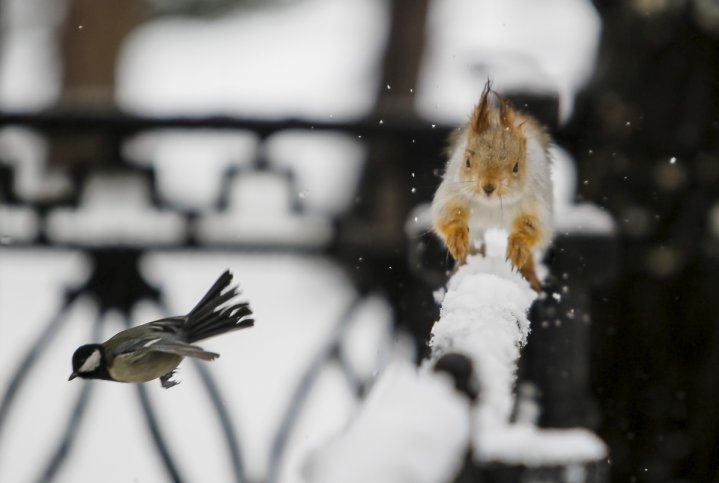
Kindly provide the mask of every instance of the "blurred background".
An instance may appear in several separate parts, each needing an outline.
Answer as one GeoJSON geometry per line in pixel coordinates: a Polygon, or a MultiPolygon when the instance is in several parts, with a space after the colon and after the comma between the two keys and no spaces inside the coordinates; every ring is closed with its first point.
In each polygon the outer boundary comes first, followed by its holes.
{"type": "Polygon", "coordinates": [[[496,89],[548,125],[557,143],[555,167],[558,239],[547,263],[559,305],[537,307],[520,377],[538,385],[543,427],[592,427],[610,446],[608,481],[687,482],[719,481],[719,300],[719,149],[719,3],[713,0],[632,0],[624,2],[569,0],[344,0],[2,0],[0,18],[0,481],[300,481],[305,457],[346,424],[379,371],[393,358],[420,360],[438,310],[432,293],[446,280],[447,256],[428,231],[426,208],[443,172],[446,136],[466,120],[488,77],[496,89]],[[223,356],[209,366],[182,363],[180,385],[167,392],[154,383],[135,387],[103,382],[67,382],[72,351],[82,343],[103,339],[126,326],[188,311],[225,268],[231,269],[256,313],[256,328],[203,343],[223,356]]]}

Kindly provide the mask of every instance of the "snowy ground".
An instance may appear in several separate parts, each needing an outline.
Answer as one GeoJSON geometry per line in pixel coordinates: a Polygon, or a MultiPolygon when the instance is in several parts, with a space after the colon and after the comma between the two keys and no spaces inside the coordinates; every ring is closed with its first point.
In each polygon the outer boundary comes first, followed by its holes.
{"type": "MultiPolygon", "coordinates": [[[[120,63],[117,99],[122,108],[145,114],[205,114],[219,112],[245,116],[343,119],[360,117],[372,109],[386,27],[387,4],[381,0],[306,0],[277,7],[237,11],[215,20],[161,19],[139,28],[127,42],[120,63]]],[[[165,289],[171,310],[184,313],[225,267],[234,271],[256,313],[256,328],[206,342],[204,346],[223,355],[207,367],[219,380],[239,434],[248,475],[256,481],[265,477],[272,438],[294,385],[355,294],[344,275],[328,261],[315,257],[185,253],[165,253],[158,250],[147,255],[142,268],[149,280],[165,289]]],[[[525,10],[529,2],[488,1],[476,4],[468,0],[433,1],[426,62],[416,92],[418,111],[435,122],[463,122],[488,74],[495,78],[497,89],[523,87],[560,92],[565,111],[592,67],[599,25],[589,1],[552,0],[542,11],[525,10]],[[518,70],[510,59],[533,58],[530,71],[518,70]],[[488,57],[484,53],[505,45],[513,54],[488,57]],[[488,68],[476,68],[479,59],[492,58],[488,68]],[[477,29],[473,21],[489,23],[492,30],[477,29]],[[548,45],[534,40],[549,31],[548,45]]],[[[320,232],[323,220],[344,210],[351,197],[365,155],[358,141],[338,136],[283,133],[269,140],[263,153],[274,167],[294,169],[298,182],[289,193],[282,178],[257,179],[233,187],[231,202],[236,216],[247,216],[248,200],[261,195],[269,213],[255,213],[246,226],[268,218],[270,224],[250,233],[227,230],[227,224],[210,213],[226,168],[243,168],[256,153],[257,141],[252,136],[170,132],[137,139],[125,147],[130,158],[157,169],[162,199],[207,213],[206,226],[198,228],[207,241],[256,236],[298,239],[309,231],[320,232]],[[319,218],[292,225],[298,220],[283,218],[298,198],[319,218]]],[[[72,404],[84,384],[93,384],[93,397],[77,441],[57,481],[95,482],[101,470],[104,481],[163,481],[165,476],[140,416],[136,393],[128,385],[67,381],[72,350],[90,339],[96,309],[89,300],[80,300],[68,314],[68,324],[57,334],[31,374],[30,383],[22,389],[0,439],[0,481],[22,481],[38,477],[37,461],[45,461],[65,424],[72,404]],[[112,457],[122,451],[122,462],[112,457]]],[[[87,275],[87,261],[74,252],[4,250],[0,252],[0,387],[5,387],[17,363],[61,303],[62,288],[76,284],[87,275]]],[[[57,1],[45,0],[5,0],[0,61],[0,106],[5,109],[37,110],[51,105],[58,96],[59,72],[56,56],[57,1]]],[[[161,424],[190,481],[230,481],[233,476],[195,369],[185,362],[180,386],[164,392],[157,383],[147,385],[152,399],[162,411],[161,424]]],[[[59,239],[127,237],[148,214],[142,201],[142,187],[100,181],[87,187],[83,214],[55,214],[50,229],[59,239]],[[139,194],[127,204],[127,188],[139,194]]],[[[298,482],[307,455],[347,423],[357,405],[336,368],[328,367],[312,391],[301,422],[289,443],[291,450],[281,476],[282,482],[298,482]]],[[[390,317],[381,299],[369,302],[345,336],[347,348],[369,379],[392,351],[386,335],[390,317]]],[[[65,189],[62,178],[42,177],[45,147],[32,133],[0,131],[0,151],[16,160],[20,193],[31,198],[65,189]]],[[[32,214],[0,206],[0,227],[4,241],[34,233],[32,214]]],[[[133,324],[160,316],[156,307],[142,305],[133,316],[133,324]]],[[[104,336],[121,327],[119,316],[110,314],[104,336]]],[[[173,222],[153,220],[168,227],[158,233],[173,239],[173,222]]],[[[306,239],[306,244],[321,244],[323,239],[306,239]]],[[[607,229],[600,220],[590,228],[607,229]]]]}

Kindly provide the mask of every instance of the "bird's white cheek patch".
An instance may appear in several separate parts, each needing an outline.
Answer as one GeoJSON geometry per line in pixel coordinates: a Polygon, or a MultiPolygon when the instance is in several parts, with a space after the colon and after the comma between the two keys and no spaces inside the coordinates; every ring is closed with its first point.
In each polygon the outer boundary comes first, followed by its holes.
{"type": "Polygon", "coordinates": [[[94,350],[90,355],[84,362],[79,369],[78,372],[82,373],[91,372],[98,368],[100,364],[101,360],[101,355],[99,350],[94,350]]]}

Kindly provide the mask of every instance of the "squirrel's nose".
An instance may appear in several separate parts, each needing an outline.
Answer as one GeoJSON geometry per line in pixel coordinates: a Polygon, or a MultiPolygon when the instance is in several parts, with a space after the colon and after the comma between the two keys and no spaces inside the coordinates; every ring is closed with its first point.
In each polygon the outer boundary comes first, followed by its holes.
{"type": "Polygon", "coordinates": [[[490,183],[486,183],[488,184],[484,184],[482,188],[485,193],[489,196],[495,189],[495,185],[490,183]]]}

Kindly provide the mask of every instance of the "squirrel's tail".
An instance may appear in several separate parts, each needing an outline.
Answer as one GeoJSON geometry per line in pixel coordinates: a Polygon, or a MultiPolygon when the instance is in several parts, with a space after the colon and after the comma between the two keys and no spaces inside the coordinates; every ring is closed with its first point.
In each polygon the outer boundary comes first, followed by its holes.
{"type": "Polygon", "coordinates": [[[237,296],[240,292],[237,286],[224,290],[231,284],[233,277],[228,269],[222,274],[199,302],[187,315],[187,320],[185,326],[187,341],[191,343],[230,331],[254,326],[254,319],[248,318],[252,312],[247,302],[236,303],[222,306],[237,296]]]}

